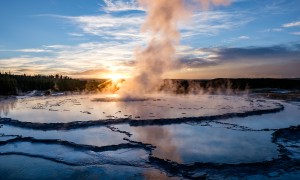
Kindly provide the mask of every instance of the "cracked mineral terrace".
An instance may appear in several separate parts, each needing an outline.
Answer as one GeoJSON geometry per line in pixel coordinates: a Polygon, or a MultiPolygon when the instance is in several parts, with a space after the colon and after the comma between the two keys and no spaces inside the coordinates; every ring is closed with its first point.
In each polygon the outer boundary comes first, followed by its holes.
{"type": "Polygon", "coordinates": [[[187,95],[181,96],[157,95],[135,100],[130,99],[124,100],[114,96],[92,95],[68,95],[70,96],[10,98],[0,101],[0,178],[12,179],[29,177],[34,178],[72,178],[80,176],[87,179],[98,178],[109,178],[182,179],[187,179],[260,178],[276,177],[282,179],[290,178],[295,179],[300,177],[300,148],[299,105],[281,100],[269,100],[254,95],[250,96],[224,95],[187,95]]]}

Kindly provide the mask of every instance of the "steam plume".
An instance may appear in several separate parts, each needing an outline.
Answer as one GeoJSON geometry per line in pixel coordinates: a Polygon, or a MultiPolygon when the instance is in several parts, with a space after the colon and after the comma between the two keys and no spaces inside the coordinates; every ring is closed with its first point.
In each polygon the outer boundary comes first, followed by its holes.
{"type": "Polygon", "coordinates": [[[175,48],[178,44],[180,39],[180,35],[177,25],[178,27],[179,22],[188,18],[191,13],[191,7],[194,7],[195,2],[202,9],[208,9],[213,6],[222,5],[228,5],[231,0],[139,0],[138,2],[147,9],[147,19],[142,27],[142,31],[150,33],[151,39],[145,49],[137,52],[136,57],[137,64],[136,65],[137,75],[133,78],[127,81],[121,89],[120,94],[125,97],[136,96],[141,96],[148,93],[152,93],[156,91],[162,81],[162,74],[172,67],[175,58],[176,50],[175,48]]]}

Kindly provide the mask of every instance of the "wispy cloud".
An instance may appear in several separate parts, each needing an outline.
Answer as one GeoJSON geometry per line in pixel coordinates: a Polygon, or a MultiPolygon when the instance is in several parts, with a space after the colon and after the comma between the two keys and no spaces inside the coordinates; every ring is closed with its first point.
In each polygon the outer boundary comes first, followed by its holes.
{"type": "MultiPolygon", "coordinates": [[[[0,60],[1,71],[11,71],[9,72],[20,74],[20,73],[41,74],[47,74],[50,72],[48,71],[53,71],[51,68],[55,67],[56,66],[50,58],[46,57],[42,57],[24,56],[20,56],[22,57],[18,57],[1,59],[0,60]]],[[[58,68],[54,70],[55,71],[58,72],[58,68]]],[[[56,67],[59,68],[59,67],[60,66],[56,67]]]]}
{"type": "Polygon", "coordinates": [[[240,27],[252,21],[254,19],[250,17],[246,17],[240,12],[232,12],[214,11],[210,11],[208,12],[201,12],[194,15],[191,21],[181,26],[181,30],[183,31],[182,36],[183,38],[193,36],[200,35],[209,36],[218,34],[223,31],[230,30],[240,27]]]}
{"type": "Polygon", "coordinates": [[[286,0],[275,0],[277,1],[273,1],[267,2],[265,6],[263,6],[263,10],[265,13],[272,14],[284,14],[289,12],[289,9],[286,9],[284,5],[287,3],[286,0]]]}
{"type": "Polygon", "coordinates": [[[70,75],[74,75],[81,76],[83,75],[85,76],[94,75],[102,75],[104,73],[111,72],[107,69],[103,69],[105,68],[101,69],[91,69],[78,72],[75,72],[70,75]]]}
{"type": "Polygon", "coordinates": [[[8,51],[17,52],[32,53],[39,53],[48,52],[52,52],[51,50],[47,49],[32,48],[27,48],[29,49],[20,49],[12,50],[0,49],[0,51],[5,51],[10,52],[8,51]]]}
{"type": "Polygon", "coordinates": [[[296,44],[291,46],[281,46],[259,47],[233,48],[199,48],[201,49],[184,48],[185,53],[183,55],[178,61],[179,63],[179,67],[184,68],[180,71],[176,71],[174,75],[175,77],[188,78],[206,78],[229,77],[254,77],[252,78],[264,77],[285,78],[300,77],[300,73],[299,69],[300,65],[300,46],[296,44]],[[193,55],[197,52],[198,51],[198,55],[193,55]]]}
{"type": "Polygon", "coordinates": [[[181,59],[185,59],[182,61],[188,64],[189,58],[195,65],[195,61],[198,60],[200,64],[204,64],[217,65],[226,63],[243,64],[243,63],[250,64],[269,64],[282,61],[283,59],[287,61],[300,61],[300,48],[297,44],[290,47],[284,46],[257,47],[235,48],[199,48],[201,49],[186,48],[181,55],[181,59]]]}
{"type": "Polygon", "coordinates": [[[182,78],[201,78],[205,79],[216,78],[258,78],[296,78],[300,77],[300,73],[299,69],[300,63],[299,61],[286,61],[282,62],[278,62],[269,64],[257,64],[259,65],[251,64],[249,65],[245,64],[242,66],[210,66],[200,69],[194,70],[190,69],[186,71],[181,72],[183,73],[176,75],[182,78]]]}
{"type": "Polygon", "coordinates": [[[237,38],[244,40],[249,39],[250,39],[250,37],[246,36],[241,36],[237,38]]]}
{"type": "Polygon", "coordinates": [[[269,62],[273,63],[277,61],[282,61],[282,59],[289,60],[300,60],[300,50],[297,44],[289,47],[287,46],[282,46],[278,45],[280,46],[260,47],[236,48],[226,48],[206,49],[212,53],[216,53],[217,55],[217,59],[221,61],[233,62],[240,61],[238,62],[247,61],[248,63],[252,62],[255,63],[260,62],[264,63],[269,62]]]}
{"type": "Polygon", "coordinates": [[[291,32],[292,35],[300,35],[300,31],[298,32],[291,32]]]}
{"type": "Polygon", "coordinates": [[[18,70],[23,69],[30,69],[31,71],[26,73],[35,74],[50,74],[59,73],[67,75],[81,75],[75,73],[82,72],[87,70],[96,69],[105,69],[111,72],[118,71],[123,73],[127,73],[132,69],[132,65],[125,63],[134,60],[133,55],[136,44],[132,43],[127,43],[109,42],[105,43],[93,42],[88,43],[84,43],[77,45],[70,46],[64,45],[52,45],[42,46],[52,52],[50,56],[37,56],[39,55],[31,56],[22,56],[10,58],[4,58],[0,59],[0,63],[1,71],[9,71],[18,73],[25,73],[18,70]]]}
{"type": "Polygon", "coordinates": [[[70,36],[80,37],[84,36],[84,34],[78,33],[69,33],[70,36]]]}
{"type": "Polygon", "coordinates": [[[135,0],[123,1],[125,0],[103,0],[103,1],[105,5],[104,7],[103,5],[101,9],[107,12],[127,11],[134,11],[132,10],[144,11],[144,9],[138,5],[137,1],[135,0]]]}
{"type": "Polygon", "coordinates": [[[300,21],[296,21],[294,22],[293,22],[282,25],[282,27],[288,28],[291,27],[295,27],[300,26],[300,21]]]}
{"type": "MultiPolygon", "coordinates": [[[[37,15],[40,16],[45,16],[59,19],[72,24],[78,28],[67,35],[77,37],[96,36],[97,41],[95,40],[91,42],[74,45],[65,45],[59,44],[49,45],[45,45],[38,49],[22,49],[18,52],[51,52],[51,56],[43,56],[39,54],[35,56],[17,57],[13,59],[0,59],[0,66],[8,70],[26,69],[32,72],[46,74],[62,73],[66,75],[81,76],[88,76],[94,74],[101,76],[106,73],[115,72],[132,74],[135,60],[134,54],[137,49],[143,46],[149,37],[147,33],[141,33],[140,28],[145,20],[145,13],[126,13],[126,15],[111,12],[139,9],[135,1],[123,2],[125,1],[113,1],[105,0],[106,5],[103,10],[107,11],[107,14],[96,15],[66,16],[51,14],[37,15]],[[15,61],[14,66],[9,65],[15,61]]],[[[225,31],[230,31],[244,25],[254,19],[250,17],[247,17],[241,12],[209,11],[196,13],[190,21],[179,25],[182,34],[182,38],[187,39],[202,36],[209,36],[216,35],[225,31]]],[[[183,65],[182,67],[202,67],[215,66],[220,64],[219,53],[211,49],[197,49],[187,46],[179,46],[178,51],[179,63],[183,65]]],[[[246,40],[250,38],[246,35],[235,38],[239,40],[246,40]]]]}
{"type": "Polygon", "coordinates": [[[243,35],[243,36],[236,37],[227,39],[222,42],[227,43],[234,43],[240,41],[244,41],[252,39],[248,36],[243,35]]]}
{"type": "MultiPolygon", "coordinates": [[[[194,73],[192,77],[203,77],[210,78],[217,77],[218,73],[222,72],[223,77],[232,77],[241,73],[246,73],[243,77],[297,77],[297,72],[300,62],[300,45],[295,45],[290,47],[284,46],[258,47],[238,48],[195,48],[188,46],[182,46],[178,47],[178,56],[177,65],[174,70],[182,72],[190,71],[194,73]],[[197,72],[203,72],[204,74],[197,74],[197,72]],[[284,58],[284,63],[281,62],[284,58]]],[[[110,42],[104,44],[94,42],[90,43],[83,43],[75,46],[55,45],[43,46],[52,51],[53,56],[49,57],[23,56],[11,58],[4,58],[0,59],[0,63],[1,71],[9,71],[13,73],[42,74],[53,74],[58,73],[75,77],[95,77],[102,78],[111,73],[117,72],[123,74],[134,74],[134,56],[133,54],[135,47],[134,43],[123,44],[115,42],[110,42]]],[[[181,76],[183,78],[189,76],[181,76]]]]}
{"type": "MultiPolygon", "coordinates": [[[[122,16],[115,16],[107,14],[106,15],[90,16],[72,16],[50,15],[43,15],[48,16],[64,19],[74,24],[79,27],[82,31],[82,33],[98,36],[108,40],[131,40],[143,42],[149,38],[147,33],[141,33],[140,28],[144,22],[145,16],[144,14],[134,14],[122,16]]],[[[180,25],[180,29],[182,33],[182,37],[186,38],[199,35],[206,36],[216,35],[222,31],[227,30],[231,30],[238,27],[242,26],[247,23],[253,20],[253,18],[246,18],[242,13],[232,12],[213,11],[209,12],[202,12],[198,13],[193,16],[191,21],[180,25]]],[[[73,33],[72,35],[78,35],[73,33]]]]}
{"type": "Polygon", "coordinates": [[[270,28],[260,31],[261,32],[265,33],[268,32],[266,33],[271,32],[282,32],[283,30],[283,28],[270,28]]]}
{"type": "MultiPolygon", "coordinates": [[[[135,40],[141,40],[143,36],[140,33],[139,29],[143,22],[144,16],[114,16],[110,15],[88,16],[72,16],[50,15],[45,15],[56,18],[64,19],[72,23],[77,26],[81,29],[83,33],[91,35],[99,36],[105,39],[124,40],[132,39],[135,40]]],[[[80,34],[79,32],[75,34],[80,34]]]]}

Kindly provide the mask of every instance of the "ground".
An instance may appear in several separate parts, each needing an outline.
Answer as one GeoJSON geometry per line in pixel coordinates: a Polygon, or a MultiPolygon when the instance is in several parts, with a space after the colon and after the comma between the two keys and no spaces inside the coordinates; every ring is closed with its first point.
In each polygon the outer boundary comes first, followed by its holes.
{"type": "Polygon", "coordinates": [[[264,178],[295,179],[300,177],[299,154],[300,124],[298,118],[300,117],[298,97],[294,92],[274,92],[260,90],[249,94],[229,95],[156,95],[144,99],[132,100],[117,100],[113,97],[86,95],[73,95],[63,96],[5,98],[1,100],[0,139],[0,179],[61,178],[77,179],[110,178],[145,179],[190,179],[194,178],[213,179],[236,178],[246,177],[250,179],[264,178]]]}

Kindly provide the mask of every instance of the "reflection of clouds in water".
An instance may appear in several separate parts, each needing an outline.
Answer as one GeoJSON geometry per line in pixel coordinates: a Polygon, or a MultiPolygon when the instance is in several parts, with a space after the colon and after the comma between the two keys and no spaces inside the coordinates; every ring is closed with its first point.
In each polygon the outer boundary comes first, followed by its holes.
{"type": "Polygon", "coordinates": [[[175,144],[174,145],[173,136],[169,129],[157,126],[150,126],[152,127],[147,127],[139,128],[141,127],[133,128],[132,129],[137,137],[136,137],[139,141],[151,144],[157,147],[158,150],[155,149],[153,152],[153,156],[164,159],[167,159],[178,162],[178,163],[182,162],[180,155],[175,144]]]}
{"type": "Polygon", "coordinates": [[[153,103],[153,100],[148,100],[150,101],[138,102],[134,102],[128,103],[124,102],[120,102],[116,104],[120,110],[121,109],[122,109],[122,113],[129,114],[127,115],[132,115],[132,118],[137,119],[142,119],[159,118],[163,118],[165,114],[169,113],[169,110],[165,108],[164,109],[160,108],[158,108],[158,105],[153,103]]]}
{"type": "MultiPolygon", "coordinates": [[[[136,136],[137,140],[146,143],[156,146],[156,148],[153,152],[153,156],[156,157],[163,159],[166,159],[180,163],[182,162],[180,155],[175,144],[174,145],[173,136],[169,129],[157,126],[153,126],[151,127],[139,127],[131,128],[131,130],[135,132],[134,133],[136,136]]],[[[160,172],[148,170],[143,173],[145,174],[144,175],[145,179],[170,179],[170,177],[168,177],[164,174],[160,172]]]]}
{"type": "Polygon", "coordinates": [[[14,110],[10,109],[9,114],[10,118],[28,122],[50,123],[59,122],[85,121],[96,120],[115,119],[126,118],[138,120],[162,119],[166,119],[188,117],[194,117],[220,115],[227,113],[244,112],[248,112],[248,111],[278,108],[278,105],[268,102],[259,102],[255,100],[248,101],[247,98],[241,97],[224,96],[190,95],[182,96],[162,95],[164,94],[149,96],[149,100],[145,101],[121,101],[113,102],[93,101],[95,98],[107,100],[109,96],[101,94],[98,95],[76,95],[53,97],[33,97],[16,100],[18,104],[14,110]]]}
{"type": "Polygon", "coordinates": [[[145,179],[149,180],[154,179],[164,180],[173,179],[178,179],[180,178],[172,177],[172,178],[167,176],[161,172],[156,170],[150,169],[146,169],[148,170],[143,173],[145,179]]]}
{"type": "Polygon", "coordinates": [[[10,110],[14,109],[16,106],[16,101],[18,100],[14,99],[6,99],[4,100],[0,100],[0,118],[3,113],[6,117],[9,114],[10,110]]]}

